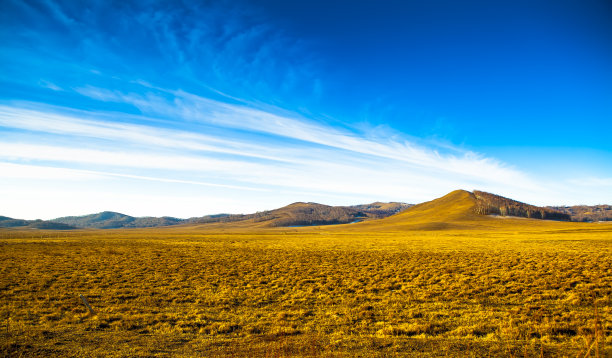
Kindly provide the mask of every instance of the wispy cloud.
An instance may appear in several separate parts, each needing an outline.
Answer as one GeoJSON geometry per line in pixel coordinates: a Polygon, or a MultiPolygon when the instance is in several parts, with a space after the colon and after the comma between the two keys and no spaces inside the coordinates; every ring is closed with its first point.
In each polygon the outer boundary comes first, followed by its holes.
{"type": "Polygon", "coordinates": [[[371,133],[338,129],[327,124],[278,110],[273,112],[252,107],[251,103],[233,104],[195,95],[179,90],[167,90],[144,85],[144,90],[138,94],[87,87],[78,89],[78,93],[100,101],[132,105],[140,109],[143,116],[130,116],[118,113],[76,111],[38,104],[14,102],[0,106],[0,126],[10,130],[0,144],[0,160],[15,164],[41,167],[43,171],[62,168],[90,175],[165,183],[230,188],[237,192],[256,191],[278,194],[265,196],[250,196],[268,209],[281,198],[300,200],[322,198],[324,202],[349,204],[371,200],[400,200],[413,202],[428,199],[459,187],[488,189],[505,188],[531,192],[546,192],[526,174],[485,156],[456,148],[449,153],[415,144],[406,139],[380,137],[371,133]],[[173,129],[165,127],[167,118],[173,118],[173,129]],[[215,136],[197,132],[211,130],[215,136]],[[47,144],[39,143],[42,135],[47,144]]]}
{"type": "MultiPolygon", "coordinates": [[[[80,112],[70,115],[56,113],[57,108],[45,106],[44,111],[0,105],[0,126],[35,132],[46,133],[87,138],[95,138],[122,143],[140,144],[146,147],[153,146],[198,151],[206,151],[240,155],[272,160],[283,160],[268,154],[266,147],[255,143],[247,143],[232,139],[224,139],[203,134],[169,129],[158,128],[151,126],[77,118],[79,113],[83,116],[91,117],[93,113],[80,112]]],[[[120,114],[117,117],[128,117],[120,114]]]]}
{"type": "Polygon", "coordinates": [[[302,117],[281,115],[241,105],[220,102],[178,90],[164,90],[164,96],[147,95],[148,101],[139,95],[116,93],[100,95],[98,90],[81,91],[81,93],[98,99],[132,104],[148,115],[171,117],[179,117],[186,121],[197,121],[221,127],[264,133],[268,135],[283,137],[363,155],[388,159],[422,170],[430,170],[443,175],[451,175],[463,178],[475,178],[505,183],[523,187],[537,189],[538,184],[519,171],[511,168],[498,161],[470,151],[448,154],[442,154],[437,150],[420,146],[407,140],[401,141],[378,137],[373,140],[371,134],[343,131],[302,117]]]}
{"type": "Polygon", "coordinates": [[[40,79],[39,84],[41,87],[50,89],[54,91],[62,91],[63,89],[55,84],[51,82],[45,80],[41,80],[40,79]]]}
{"type": "Polygon", "coordinates": [[[33,165],[19,164],[4,162],[0,162],[0,178],[5,179],[39,179],[43,178],[47,180],[78,181],[95,179],[99,179],[101,176],[97,173],[76,170],[64,168],[48,167],[33,165]]]}
{"type": "Polygon", "coordinates": [[[272,190],[243,186],[221,184],[198,181],[174,179],[161,177],[156,177],[99,171],[35,165],[29,165],[0,162],[0,167],[3,171],[1,178],[28,179],[37,179],[44,178],[47,180],[62,180],[75,181],[93,179],[99,180],[108,177],[123,178],[166,183],[185,184],[237,190],[260,191],[270,191],[272,190]]]}
{"type": "Polygon", "coordinates": [[[46,162],[79,163],[101,166],[156,169],[197,172],[201,171],[225,173],[240,170],[247,172],[263,171],[264,166],[243,161],[213,159],[205,156],[181,155],[171,155],[159,153],[154,154],[136,151],[114,150],[96,150],[73,147],[10,143],[0,143],[0,155],[6,158],[20,160],[33,160],[46,162]]]}

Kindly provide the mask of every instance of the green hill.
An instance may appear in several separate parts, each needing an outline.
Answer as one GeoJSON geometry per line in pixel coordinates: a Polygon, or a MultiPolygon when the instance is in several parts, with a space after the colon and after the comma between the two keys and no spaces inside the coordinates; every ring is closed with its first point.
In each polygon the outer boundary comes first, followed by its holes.
{"type": "Polygon", "coordinates": [[[97,228],[101,229],[124,228],[137,228],[154,227],[174,225],[184,222],[184,220],[170,217],[135,217],[115,212],[105,211],[99,213],[81,216],[72,216],[57,218],[49,221],[56,223],[60,223],[82,228],[97,228]]]}

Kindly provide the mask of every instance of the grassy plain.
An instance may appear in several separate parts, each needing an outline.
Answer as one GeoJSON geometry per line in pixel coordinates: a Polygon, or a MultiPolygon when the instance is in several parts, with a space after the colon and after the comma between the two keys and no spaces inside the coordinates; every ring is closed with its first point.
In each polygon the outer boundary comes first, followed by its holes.
{"type": "Polygon", "coordinates": [[[425,228],[414,217],[414,228],[402,227],[396,217],[381,227],[372,224],[256,230],[182,227],[140,230],[91,230],[59,232],[0,230],[0,356],[91,356],[95,357],[208,356],[259,357],[314,356],[517,357],[612,357],[612,224],[561,223],[530,220],[489,218],[473,221],[425,228]],[[79,294],[86,296],[96,313],[90,314],[79,298],[79,294]]]}

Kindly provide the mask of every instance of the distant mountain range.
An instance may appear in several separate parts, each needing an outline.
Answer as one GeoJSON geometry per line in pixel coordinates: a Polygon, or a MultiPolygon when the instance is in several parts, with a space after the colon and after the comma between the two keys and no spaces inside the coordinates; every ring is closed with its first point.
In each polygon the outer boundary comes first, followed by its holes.
{"type": "Polygon", "coordinates": [[[562,212],[567,214],[571,216],[572,221],[592,222],[603,221],[612,221],[612,205],[597,205],[593,206],[579,205],[576,206],[548,206],[548,208],[562,212]]]}
{"type": "MultiPolygon", "coordinates": [[[[385,203],[380,202],[351,206],[331,206],[314,203],[297,202],[281,208],[249,214],[220,214],[184,219],[169,217],[134,217],[116,212],[106,211],[95,214],[63,217],[50,220],[24,220],[0,216],[0,227],[12,227],[57,230],[82,229],[90,228],[103,229],[160,227],[176,225],[200,225],[232,223],[241,226],[274,227],[287,227],[344,224],[386,218],[404,211],[415,205],[397,202],[385,203]]],[[[468,193],[473,203],[471,210],[474,214],[522,217],[526,218],[568,221],[612,221],[612,205],[583,206],[560,206],[538,207],[493,194],[475,190],[474,192],[456,191],[468,193]]]]}
{"type": "Polygon", "coordinates": [[[53,223],[63,224],[79,228],[96,228],[101,229],[124,228],[140,228],[166,226],[180,224],[186,220],[170,217],[134,217],[115,212],[105,211],[100,213],[81,216],[72,216],[57,218],[49,221],[53,223]]]}
{"type": "Polygon", "coordinates": [[[15,219],[8,217],[4,216],[0,216],[0,227],[27,227],[35,229],[63,230],[76,229],[77,227],[69,225],[62,223],[56,223],[51,221],[39,220],[31,220],[15,219]]]}
{"type": "Polygon", "coordinates": [[[169,217],[134,217],[116,212],[106,211],[90,215],[62,217],[46,221],[40,220],[23,220],[0,216],[0,227],[26,227],[42,229],[65,229],[88,228],[104,229],[127,228],[140,228],[157,227],[186,224],[234,223],[238,222],[251,223],[259,223],[263,226],[269,227],[343,224],[366,220],[383,218],[397,213],[411,206],[410,204],[393,202],[389,203],[378,202],[369,204],[350,206],[331,206],[314,203],[306,203],[298,202],[278,209],[248,214],[220,214],[184,219],[169,217]]]}

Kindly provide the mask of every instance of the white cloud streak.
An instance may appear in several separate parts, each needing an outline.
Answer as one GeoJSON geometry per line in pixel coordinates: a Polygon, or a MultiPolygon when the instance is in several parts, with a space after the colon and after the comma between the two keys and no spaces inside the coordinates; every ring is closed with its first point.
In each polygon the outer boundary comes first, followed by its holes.
{"type": "Polygon", "coordinates": [[[25,179],[38,179],[43,178],[46,180],[60,180],[77,181],[87,179],[102,179],[105,177],[111,177],[131,179],[168,183],[185,184],[230,189],[254,191],[271,191],[267,189],[233,185],[211,183],[199,181],[185,180],[126,174],[89,170],[54,167],[35,165],[28,165],[0,162],[0,169],[3,173],[0,178],[25,179]]]}
{"type": "Polygon", "coordinates": [[[265,170],[265,166],[243,162],[228,160],[220,160],[203,157],[180,155],[150,154],[146,153],[105,150],[97,150],[56,146],[13,143],[0,143],[0,156],[9,159],[47,161],[71,163],[77,163],[118,167],[156,169],[183,171],[213,171],[221,173],[228,173],[240,170],[253,172],[265,170]]]}
{"type": "Polygon", "coordinates": [[[157,88],[157,90],[173,96],[174,100],[169,102],[160,96],[147,96],[148,100],[139,95],[104,92],[102,96],[99,91],[90,91],[89,95],[99,99],[132,104],[144,112],[152,115],[179,116],[187,121],[198,121],[217,126],[263,133],[270,135],[279,136],[360,154],[388,159],[409,165],[416,169],[433,171],[441,175],[450,175],[462,178],[478,178],[479,180],[501,182],[525,188],[537,188],[538,184],[519,171],[508,167],[497,161],[466,150],[461,156],[440,154],[436,151],[422,147],[406,141],[401,142],[380,138],[376,141],[367,138],[367,136],[346,132],[302,118],[279,115],[245,106],[225,103],[198,96],[181,91],[169,91],[157,88]]]}
{"type": "MultiPolygon", "coordinates": [[[[448,154],[409,141],[375,137],[368,133],[351,132],[297,116],[253,108],[246,104],[230,104],[178,91],[142,86],[152,93],[129,94],[90,87],[78,89],[79,93],[101,101],[134,105],[144,114],[133,118],[121,113],[82,112],[37,104],[15,103],[0,105],[0,165],[0,181],[12,181],[21,177],[42,183],[51,180],[106,182],[102,186],[111,191],[117,180],[139,181],[156,183],[151,192],[134,186],[135,193],[153,196],[162,194],[164,185],[202,187],[205,196],[220,197],[214,190],[223,190],[227,198],[248,200],[250,207],[271,208],[299,200],[309,201],[316,197],[329,204],[353,204],[372,200],[396,200],[412,202],[427,200],[458,188],[487,190],[506,195],[516,194],[518,199],[528,197],[538,201],[553,197],[563,188],[543,187],[528,175],[491,158],[468,151],[458,151],[448,154]],[[216,128],[215,135],[195,132],[180,128],[216,128]],[[171,119],[176,126],[171,129],[160,127],[171,119]]],[[[186,210],[169,207],[167,215],[186,210]]],[[[189,216],[205,215],[196,207],[189,216]]],[[[141,207],[132,211],[152,214],[141,207]]]]}
{"type": "Polygon", "coordinates": [[[8,128],[20,129],[28,131],[88,138],[97,138],[120,143],[129,143],[170,148],[200,151],[206,151],[239,155],[272,160],[282,160],[277,157],[266,155],[266,148],[260,145],[243,143],[232,140],[226,140],[214,137],[169,129],[162,129],[144,125],[128,124],[76,118],[72,116],[0,105],[0,126],[8,128]]]}

